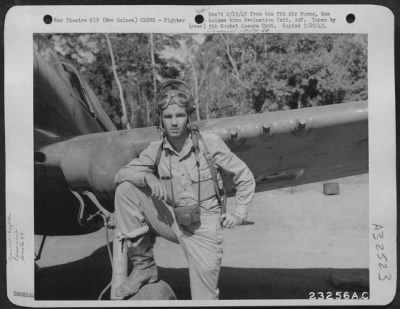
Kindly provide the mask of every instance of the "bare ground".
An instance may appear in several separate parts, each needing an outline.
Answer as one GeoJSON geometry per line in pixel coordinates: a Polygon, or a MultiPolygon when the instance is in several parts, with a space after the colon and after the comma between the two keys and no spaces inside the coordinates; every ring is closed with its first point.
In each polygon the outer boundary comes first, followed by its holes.
{"type": "MultiPolygon", "coordinates": [[[[317,183],[282,189],[257,193],[246,225],[224,231],[224,255],[220,279],[221,299],[261,299],[308,298],[310,291],[353,291],[359,293],[369,290],[368,267],[369,263],[368,230],[369,215],[368,196],[368,174],[328,181],[340,183],[340,194],[328,196],[323,194],[323,183],[317,183]]],[[[42,258],[36,263],[39,267],[35,277],[36,299],[95,299],[112,276],[106,250],[104,231],[100,231],[81,238],[47,239],[43,249],[42,258]]],[[[155,247],[156,261],[159,267],[160,277],[172,287],[178,299],[190,299],[189,281],[186,261],[180,246],[158,237],[155,247]]],[[[228,209],[232,210],[234,206],[234,198],[228,200],[228,209]]],[[[38,248],[40,239],[36,237],[34,247],[38,248]]]]}

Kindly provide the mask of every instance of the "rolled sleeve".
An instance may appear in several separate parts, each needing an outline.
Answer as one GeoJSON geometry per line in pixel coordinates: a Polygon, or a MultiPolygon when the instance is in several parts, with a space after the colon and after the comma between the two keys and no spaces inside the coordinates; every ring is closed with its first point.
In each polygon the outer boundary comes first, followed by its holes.
{"type": "Polygon", "coordinates": [[[234,214],[244,219],[247,217],[249,208],[253,200],[255,189],[255,180],[253,174],[245,163],[232,152],[220,137],[216,136],[212,138],[210,144],[210,151],[216,165],[223,169],[224,171],[233,175],[233,179],[236,191],[236,206],[234,214]]]}
{"type": "Polygon", "coordinates": [[[114,181],[116,185],[126,181],[130,182],[139,187],[146,187],[145,176],[146,174],[155,172],[155,160],[158,150],[160,146],[160,143],[152,143],[145,149],[140,153],[139,157],[134,159],[127,164],[119,170],[115,176],[114,181]]]}

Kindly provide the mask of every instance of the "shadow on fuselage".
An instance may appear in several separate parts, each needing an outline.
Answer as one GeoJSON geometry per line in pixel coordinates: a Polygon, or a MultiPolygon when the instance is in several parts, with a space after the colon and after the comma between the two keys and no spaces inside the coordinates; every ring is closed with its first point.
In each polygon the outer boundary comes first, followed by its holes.
{"type": "MultiPolygon", "coordinates": [[[[299,269],[287,269],[222,267],[219,284],[220,292],[220,299],[308,299],[311,292],[320,291],[329,292],[346,291],[354,293],[361,297],[362,293],[369,292],[369,269],[335,269],[331,268],[299,269]]],[[[40,300],[96,300],[98,296],[111,279],[111,268],[106,246],[104,246],[94,252],[91,256],[72,263],[43,268],[36,268],[35,277],[35,299],[40,300]]],[[[159,277],[170,285],[174,291],[178,299],[190,299],[189,271],[185,268],[167,268],[159,267],[159,277]]],[[[105,293],[103,300],[109,299],[109,294],[105,293]]]]}

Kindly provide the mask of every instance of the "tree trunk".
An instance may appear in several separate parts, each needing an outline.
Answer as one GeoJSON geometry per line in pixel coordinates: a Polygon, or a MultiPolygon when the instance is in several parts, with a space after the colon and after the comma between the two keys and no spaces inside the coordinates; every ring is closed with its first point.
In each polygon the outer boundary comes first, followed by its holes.
{"type": "Polygon", "coordinates": [[[135,119],[135,115],[137,108],[133,94],[133,87],[130,85],[129,84],[126,88],[126,97],[128,105],[129,107],[130,105],[130,117],[129,122],[132,128],[138,127],[137,126],[135,119]]]}
{"type": "Polygon", "coordinates": [[[144,102],[145,102],[146,112],[146,126],[149,126],[150,124],[150,106],[149,101],[146,96],[146,95],[142,90],[142,95],[141,95],[144,102]]]}
{"type": "Polygon", "coordinates": [[[123,89],[122,88],[121,83],[118,76],[116,68],[115,60],[111,43],[108,34],[105,34],[106,39],[109,50],[112,63],[112,67],[115,80],[117,84],[117,86],[119,90],[119,94],[121,102],[122,112],[123,113],[122,120],[122,125],[128,129],[132,129],[131,128],[127,114],[127,111],[124,99],[123,89]]]}
{"type": "Polygon", "coordinates": [[[142,127],[146,125],[148,125],[147,124],[144,119],[143,106],[142,91],[139,83],[137,83],[136,87],[138,88],[136,89],[137,95],[137,103],[138,101],[137,107],[137,111],[135,115],[135,120],[137,124],[137,127],[142,127]]]}
{"type": "Polygon", "coordinates": [[[195,67],[192,55],[190,58],[191,68],[192,66],[192,72],[194,84],[194,98],[196,110],[197,121],[200,121],[200,115],[199,102],[198,98],[199,94],[197,74],[195,68],[195,67]]]}
{"type": "MultiPolygon", "coordinates": [[[[154,54],[154,50],[153,33],[150,33],[150,43],[151,63],[152,67],[153,83],[153,107],[156,108],[156,97],[157,91],[156,78],[155,59],[154,54]]],[[[147,115],[147,124],[149,124],[150,116],[150,112],[148,107],[146,105],[147,115]]],[[[146,100],[147,104],[148,106],[148,102],[146,100]]]]}
{"type": "Polygon", "coordinates": [[[301,109],[301,95],[299,95],[297,101],[297,109],[301,109]]]}
{"type": "Polygon", "coordinates": [[[225,44],[225,48],[226,54],[229,60],[232,67],[233,73],[232,71],[232,76],[238,81],[240,85],[249,90],[251,90],[250,86],[249,86],[244,82],[240,79],[240,75],[235,61],[232,56],[230,52],[231,47],[230,44],[223,34],[220,34],[220,38],[221,37],[225,44]]]}

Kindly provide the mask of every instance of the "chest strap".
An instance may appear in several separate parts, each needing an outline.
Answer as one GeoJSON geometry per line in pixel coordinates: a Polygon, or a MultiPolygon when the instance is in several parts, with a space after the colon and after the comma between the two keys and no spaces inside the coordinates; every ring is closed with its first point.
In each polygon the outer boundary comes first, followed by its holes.
{"type": "MultiPolygon", "coordinates": [[[[219,203],[221,207],[222,214],[226,213],[226,195],[224,187],[220,188],[218,178],[218,172],[215,163],[201,134],[197,128],[192,128],[192,140],[196,161],[196,165],[198,173],[198,203],[200,204],[201,200],[200,175],[200,166],[199,153],[200,151],[199,142],[201,142],[203,146],[204,150],[204,156],[206,160],[207,165],[210,171],[214,188],[215,194],[219,203]]],[[[165,142],[163,137],[162,142],[157,152],[154,165],[154,170],[156,177],[160,178],[158,170],[158,166],[160,161],[162,152],[164,148],[164,144],[165,142]]],[[[173,188],[170,190],[173,191],[173,188]]]]}
{"type": "Polygon", "coordinates": [[[194,135],[196,135],[197,139],[201,141],[204,148],[204,155],[209,169],[211,173],[212,178],[217,199],[221,206],[221,210],[222,214],[226,213],[226,193],[224,187],[220,188],[218,178],[218,172],[215,166],[215,162],[212,158],[207,146],[203,139],[203,138],[198,129],[196,129],[192,131],[194,131],[194,135]]]}

